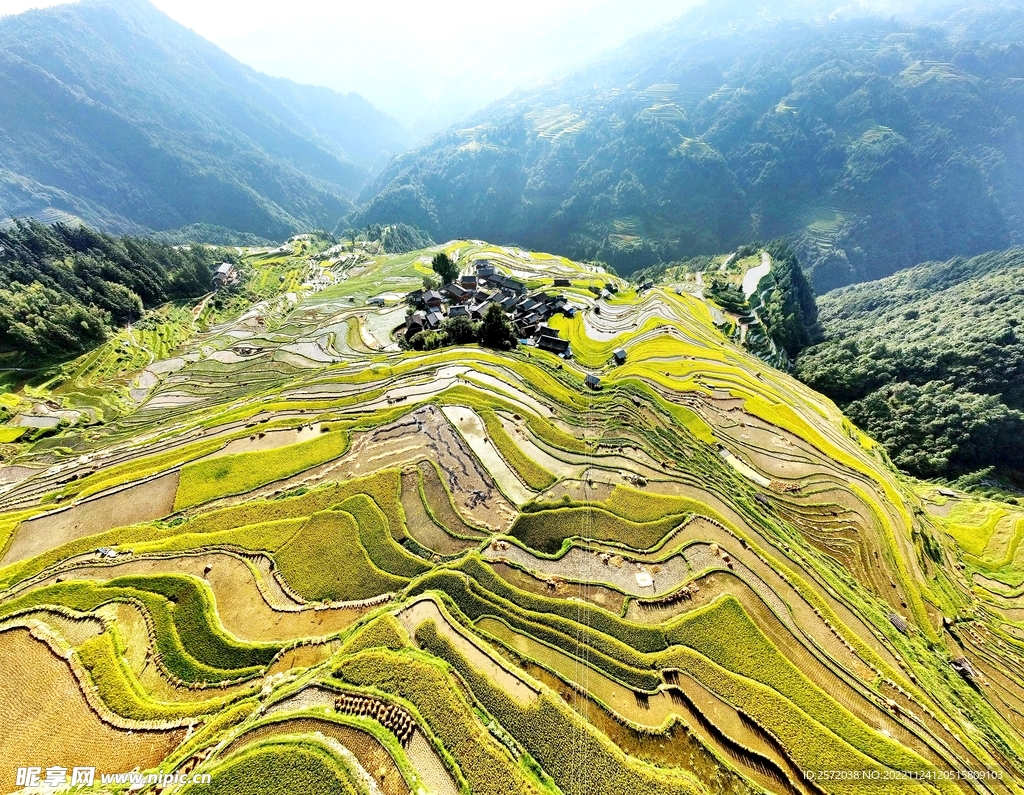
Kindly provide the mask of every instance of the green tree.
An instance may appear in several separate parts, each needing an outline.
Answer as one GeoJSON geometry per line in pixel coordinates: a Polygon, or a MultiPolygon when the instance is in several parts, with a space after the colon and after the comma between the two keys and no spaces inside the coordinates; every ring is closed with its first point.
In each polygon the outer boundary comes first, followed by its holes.
{"type": "Polygon", "coordinates": [[[413,350],[420,351],[427,351],[436,349],[440,347],[444,344],[444,338],[439,331],[434,331],[424,330],[416,334],[409,340],[409,344],[413,350]]]}
{"type": "Polygon", "coordinates": [[[479,334],[479,324],[475,324],[467,317],[446,318],[442,323],[440,329],[447,345],[464,345],[476,342],[479,334]]]}
{"type": "Polygon", "coordinates": [[[818,312],[813,288],[805,277],[795,253],[786,241],[780,239],[770,242],[766,248],[772,262],[769,278],[775,285],[767,290],[762,319],[769,333],[778,345],[784,349],[790,357],[795,357],[805,348],[819,337],[818,312]]]}
{"type": "Polygon", "coordinates": [[[146,239],[125,237],[116,238],[85,227],[17,220],[0,231],[0,351],[24,355],[31,361],[40,362],[74,357],[102,342],[112,328],[139,320],[145,310],[169,300],[194,297],[208,291],[213,265],[223,259],[238,263],[235,253],[202,246],[176,247],[146,239]]]}
{"type": "Polygon", "coordinates": [[[434,271],[442,279],[442,285],[446,285],[455,281],[459,274],[459,266],[444,252],[440,252],[432,259],[432,267],[434,271]]]}
{"type": "Polygon", "coordinates": [[[485,312],[480,325],[479,338],[481,346],[502,350],[510,350],[515,348],[519,342],[514,326],[502,308],[498,305],[491,303],[485,312]]]}

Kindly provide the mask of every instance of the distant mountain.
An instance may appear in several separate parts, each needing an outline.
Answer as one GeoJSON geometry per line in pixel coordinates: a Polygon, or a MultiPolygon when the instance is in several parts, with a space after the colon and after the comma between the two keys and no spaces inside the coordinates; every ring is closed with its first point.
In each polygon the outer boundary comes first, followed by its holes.
{"type": "Polygon", "coordinates": [[[1001,41],[1001,33],[1022,28],[1021,9],[959,9],[934,22],[829,15],[781,19],[752,1],[705,5],[665,29],[642,37],[572,77],[506,98],[387,166],[360,194],[361,209],[349,220],[356,225],[402,221],[427,229],[435,238],[479,237],[605,260],[623,271],[730,248],[751,238],[792,237],[818,292],[888,274],[921,261],[1002,248],[1024,237],[1024,78],[1024,46],[1001,41]]]}
{"type": "Polygon", "coordinates": [[[819,298],[819,317],[827,341],[804,350],[797,361],[796,374],[804,382],[834,399],[852,420],[886,446],[895,463],[916,475],[953,477],[991,467],[1024,483],[1024,354],[1024,247],[971,258],[956,258],[944,263],[927,263],[874,282],[847,287],[819,298]]]}
{"type": "Polygon", "coordinates": [[[0,19],[0,217],[33,215],[56,221],[71,215],[112,231],[172,230],[192,224],[279,239],[304,226],[332,227],[352,206],[350,201],[369,177],[371,163],[409,145],[408,135],[397,121],[374,109],[364,98],[268,77],[242,64],[142,0],[81,2],[0,19]]]}

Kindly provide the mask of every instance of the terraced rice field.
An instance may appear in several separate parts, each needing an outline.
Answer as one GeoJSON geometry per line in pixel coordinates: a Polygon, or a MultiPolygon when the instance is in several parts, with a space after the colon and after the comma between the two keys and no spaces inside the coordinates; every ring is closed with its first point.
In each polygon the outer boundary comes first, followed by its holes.
{"type": "Polygon", "coordinates": [[[155,767],[178,745],[185,733],[183,729],[164,731],[125,730],[108,723],[83,696],[81,688],[88,685],[77,680],[73,671],[44,641],[38,640],[26,629],[11,629],[0,632],[0,664],[4,668],[0,677],[0,700],[3,743],[6,766],[0,784],[6,792],[15,790],[14,775],[17,767],[35,765],[45,758],[48,764],[70,768],[79,765],[94,765],[106,772],[129,770],[138,765],[155,767]]]}
{"type": "MultiPolygon", "coordinates": [[[[444,247],[466,271],[485,261],[541,290],[564,278],[578,314],[551,320],[575,353],[565,360],[530,347],[503,354],[471,346],[420,353],[399,351],[390,336],[404,309],[367,307],[366,298],[417,286],[437,249],[393,256],[357,252],[332,266],[329,288],[285,297],[264,289],[260,303],[193,327],[115,379],[101,352],[80,367],[94,389],[132,390],[131,405],[108,399],[106,423],[64,431],[55,444],[21,444],[18,459],[0,470],[0,710],[1,787],[12,792],[17,765],[202,772],[256,791],[312,787],[388,795],[702,793],[1022,793],[1024,782],[1024,514],[1016,507],[949,494],[902,477],[830,402],[734,345],[715,327],[721,311],[688,290],[656,287],[639,296],[619,279],[562,258],[464,240],[444,247]],[[617,281],[617,297],[597,300],[587,288],[617,281]],[[588,373],[601,377],[600,390],[583,386],[588,373]],[[811,779],[806,771],[849,771],[811,779]]],[[[250,256],[260,284],[312,267],[300,255],[250,256]]],[[[577,123],[568,112],[531,121],[547,135],[571,136],[577,123]]]]}

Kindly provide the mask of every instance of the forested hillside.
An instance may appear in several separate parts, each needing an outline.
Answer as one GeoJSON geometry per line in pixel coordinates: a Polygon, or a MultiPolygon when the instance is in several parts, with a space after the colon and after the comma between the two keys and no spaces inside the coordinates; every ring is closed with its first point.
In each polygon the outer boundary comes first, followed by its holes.
{"type": "Polygon", "coordinates": [[[205,246],[173,247],[145,239],[128,237],[116,238],[85,228],[57,224],[48,226],[35,221],[19,221],[7,228],[0,228],[0,353],[25,355],[33,367],[49,359],[67,359],[100,344],[112,327],[139,320],[144,310],[172,299],[194,297],[209,292],[213,265],[234,253],[205,246]]]}
{"type": "Polygon", "coordinates": [[[116,3],[105,0],[86,1],[0,19],[0,217],[33,215],[53,219],[71,215],[112,231],[163,231],[201,224],[206,236],[230,239],[232,231],[279,240],[302,228],[334,226],[369,175],[369,166],[388,152],[400,151],[410,142],[401,126],[362,98],[267,77],[242,64],[142,0],[116,3]]]}
{"type": "Polygon", "coordinates": [[[1024,321],[1024,247],[968,259],[959,257],[944,263],[927,263],[879,281],[845,288],[819,298],[820,319],[827,341],[806,350],[797,361],[796,374],[801,380],[837,401],[851,419],[886,446],[896,464],[917,475],[954,477],[989,467],[1024,472],[1024,343],[1020,330],[1024,321]]]}
{"type": "Polygon", "coordinates": [[[819,293],[848,283],[878,278],[922,261],[1003,248],[1024,234],[1024,183],[1015,178],[1024,163],[1024,47],[1005,43],[1005,31],[1021,28],[1021,11],[962,10],[938,24],[910,24],[895,18],[823,16],[807,21],[770,17],[755,3],[707,4],[666,30],[648,34],[577,75],[502,100],[392,164],[363,190],[355,223],[406,221],[428,230],[434,238],[483,237],[607,261],[621,271],[730,249],[745,240],[790,236],[819,293]]]}

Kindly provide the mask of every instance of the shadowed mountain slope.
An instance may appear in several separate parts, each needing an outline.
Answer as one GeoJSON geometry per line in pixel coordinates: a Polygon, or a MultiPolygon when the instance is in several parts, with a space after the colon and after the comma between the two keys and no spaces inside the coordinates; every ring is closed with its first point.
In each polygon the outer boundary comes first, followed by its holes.
{"type": "Polygon", "coordinates": [[[764,11],[759,3],[738,2],[697,9],[666,29],[652,32],[571,77],[509,96],[391,164],[363,190],[356,223],[405,221],[426,228],[436,240],[456,236],[483,237],[604,260],[622,271],[728,249],[746,240],[791,236],[820,293],[841,285],[880,277],[921,261],[1002,248],[1024,235],[1024,189],[1015,177],[1024,162],[1022,141],[1024,48],[1000,40],[999,32],[1020,23],[1021,10],[968,9],[928,24],[864,16],[837,15],[797,20],[764,11]]]}
{"type": "Polygon", "coordinates": [[[0,21],[0,215],[35,215],[49,221],[70,214],[113,231],[171,230],[195,223],[279,239],[302,227],[334,225],[369,175],[368,168],[382,153],[400,150],[409,143],[402,126],[356,95],[344,95],[259,74],[142,1],[114,4],[100,0],[29,12],[0,21]]]}

